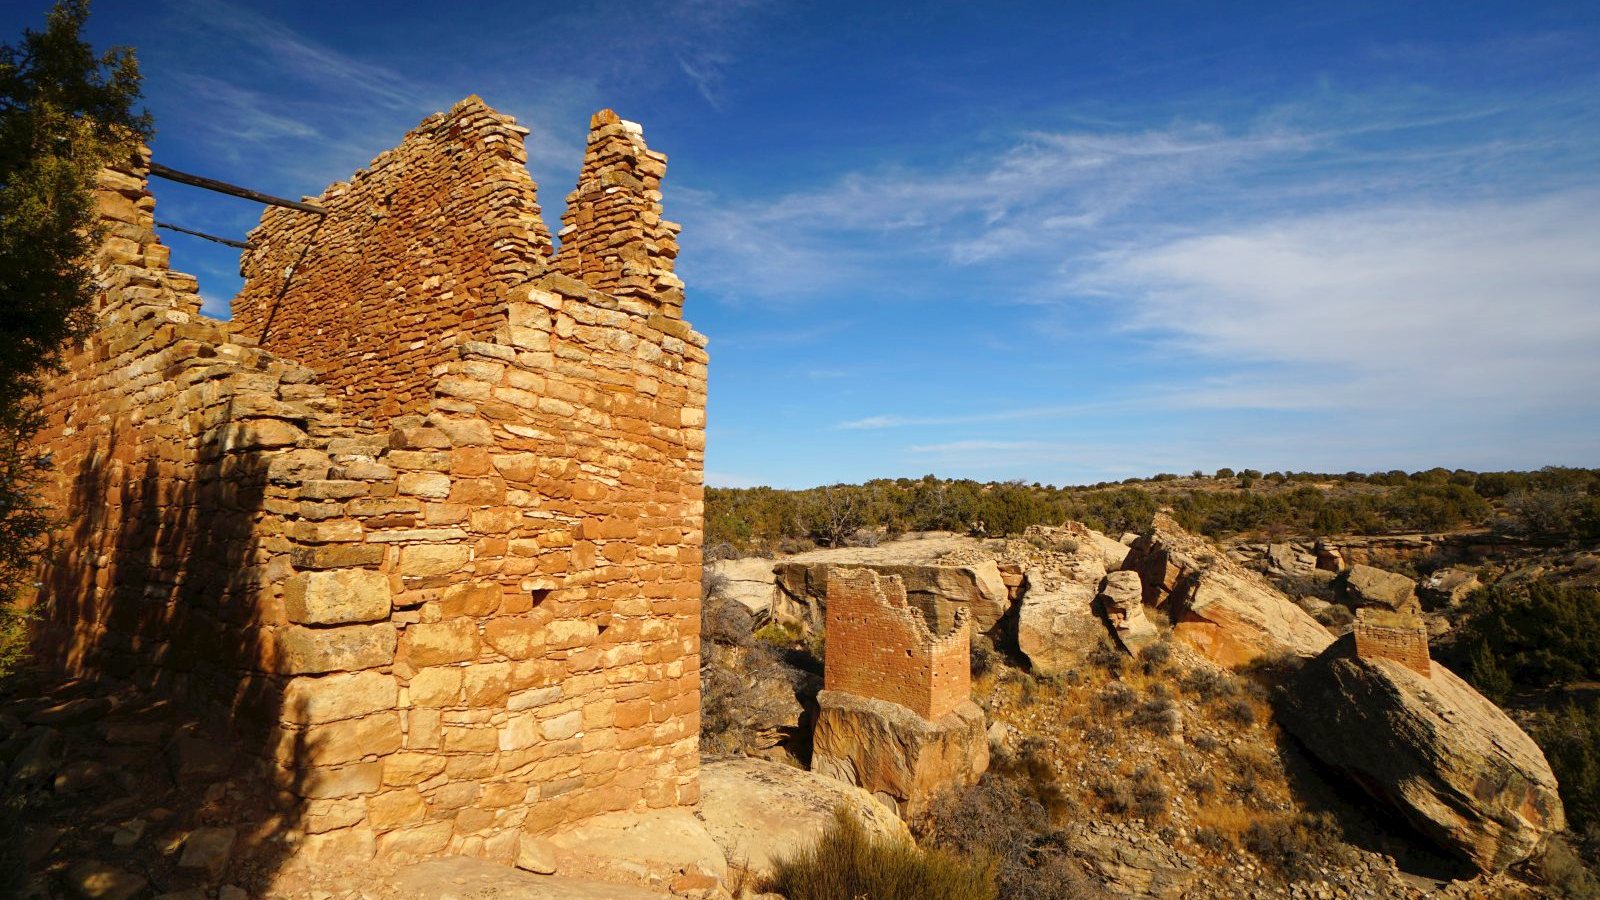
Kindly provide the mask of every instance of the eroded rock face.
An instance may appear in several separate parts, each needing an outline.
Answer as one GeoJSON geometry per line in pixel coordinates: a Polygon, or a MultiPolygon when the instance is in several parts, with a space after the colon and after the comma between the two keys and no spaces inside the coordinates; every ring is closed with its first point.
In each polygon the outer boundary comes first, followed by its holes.
{"type": "Polygon", "coordinates": [[[1145,604],[1166,608],[1174,621],[1174,636],[1223,666],[1241,666],[1263,656],[1287,654],[1310,658],[1321,652],[1334,639],[1332,634],[1261,575],[1232,560],[1214,544],[1181,528],[1170,516],[1158,512],[1149,531],[1135,541],[1122,568],[1139,573],[1145,604]]]}
{"type": "Polygon", "coordinates": [[[1280,723],[1322,761],[1343,772],[1375,798],[1401,812],[1414,827],[1440,847],[1487,871],[1499,871],[1534,854],[1549,834],[1566,826],[1554,775],[1538,746],[1507,715],[1443,666],[1433,662],[1427,677],[1394,660],[1356,658],[1353,637],[1344,637],[1302,669],[1279,713],[1280,723]]]}
{"type": "Polygon", "coordinates": [[[811,770],[862,788],[907,818],[921,815],[934,795],[946,788],[974,784],[988,767],[989,751],[985,715],[970,699],[936,721],[927,721],[901,705],[827,689],[818,694],[819,712],[813,739],[811,770]]]}
{"type": "Polygon", "coordinates": [[[841,805],[872,835],[909,841],[911,836],[903,820],[864,790],[834,778],[772,762],[747,758],[733,758],[704,763],[701,769],[701,799],[699,813],[713,839],[721,846],[730,860],[758,874],[771,873],[773,859],[807,848],[832,821],[834,810],[841,805]]]}
{"type": "Polygon", "coordinates": [[[1076,669],[1084,665],[1087,657],[1106,635],[1106,628],[1094,609],[1098,580],[1080,580],[1058,573],[1050,574],[1035,568],[1026,574],[1018,621],[1018,644],[1036,674],[1050,675],[1076,669]]]}
{"type": "Polygon", "coordinates": [[[1346,574],[1344,585],[1346,596],[1351,605],[1357,607],[1379,607],[1393,611],[1420,611],[1416,597],[1416,584],[1406,576],[1358,563],[1352,566],[1346,574]]]}
{"type": "Polygon", "coordinates": [[[1113,633],[1126,651],[1135,655],[1159,637],[1157,629],[1145,614],[1142,598],[1142,585],[1136,573],[1123,571],[1107,573],[1097,599],[1113,633]]]}

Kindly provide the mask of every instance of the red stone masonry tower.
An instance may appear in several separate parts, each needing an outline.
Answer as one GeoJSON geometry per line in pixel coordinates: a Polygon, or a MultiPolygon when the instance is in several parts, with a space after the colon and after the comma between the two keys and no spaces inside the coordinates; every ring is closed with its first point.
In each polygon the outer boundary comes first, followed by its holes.
{"type": "Polygon", "coordinates": [[[880,576],[870,569],[830,569],[827,594],[825,689],[896,703],[929,720],[937,720],[970,699],[970,611],[964,606],[957,611],[953,628],[943,635],[933,634],[922,612],[910,605],[900,576],[880,576]]]}
{"type": "Polygon", "coordinates": [[[461,853],[511,861],[523,833],[540,834],[600,813],[691,804],[698,798],[699,621],[706,342],[682,320],[683,289],[672,273],[675,227],[659,218],[664,157],[645,148],[638,126],[598,113],[560,255],[554,256],[522,150],[525,130],[472,97],[426,121],[356,175],[315,198],[327,216],[272,208],[253,232],[232,323],[202,317],[193,279],[168,270],[166,249],[155,239],[144,159],[103,177],[100,207],[112,230],[100,257],[100,324],[49,388],[42,436],[58,460],[51,497],[63,517],[41,576],[39,655],[68,671],[134,680],[233,730],[243,758],[283,790],[289,844],[345,860],[461,853]]]}

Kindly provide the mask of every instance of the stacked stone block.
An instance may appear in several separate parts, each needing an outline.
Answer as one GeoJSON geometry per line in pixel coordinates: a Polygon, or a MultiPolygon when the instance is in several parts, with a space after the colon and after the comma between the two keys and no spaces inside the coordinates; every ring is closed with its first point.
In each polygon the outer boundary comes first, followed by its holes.
{"type": "MultiPolygon", "coordinates": [[[[433,245],[391,246],[403,223],[380,228],[380,247],[340,230],[341,199],[363,189],[329,189],[329,247],[298,217],[272,210],[253,234],[256,260],[317,259],[296,273],[295,327],[267,341],[312,357],[304,367],[257,346],[265,319],[244,314],[243,330],[199,316],[193,279],[170,272],[154,233],[142,162],[106,177],[101,201],[114,223],[98,267],[105,290],[98,327],[48,392],[46,441],[58,460],[52,498],[64,517],[42,576],[40,653],[69,670],[132,677],[235,729],[241,747],[282,790],[301,849],[348,858],[464,853],[511,861],[523,833],[539,834],[600,813],[693,803],[697,798],[698,634],[706,341],[680,320],[543,268],[542,225],[511,199],[533,196],[504,188],[504,161],[521,162],[521,131],[472,100],[426,123],[371,167],[401,194],[443,170],[459,173],[447,199],[478,198],[477,221],[518,218],[515,229],[459,232],[433,266],[433,245]],[[361,256],[472,289],[471,314],[433,323],[385,390],[426,392],[422,402],[387,403],[369,390],[383,363],[310,346],[365,313],[350,280],[361,256]]],[[[235,309],[258,309],[282,272],[246,263],[251,277],[235,309]]],[[[406,321],[428,319],[437,298],[409,292],[388,308],[406,321]]]]}
{"type": "Polygon", "coordinates": [[[673,273],[680,225],[662,219],[660,183],[665,172],[666,156],[649,150],[644,143],[641,127],[606,110],[594,115],[578,188],[568,196],[556,266],[560,271],[587,284],[672,318],[681,318],[684,285],[673,273]]]}
{"type": "Polygon", "coordinates": [[[1355,650],[1358,658],[1369,659],[1381,658],[1396,661],[1425,677],[1429,677],[1432,669],[1430,660],[1427,628],[1420,616],[1368,607],[1357,610],[1354,631],[1355,650]]]}

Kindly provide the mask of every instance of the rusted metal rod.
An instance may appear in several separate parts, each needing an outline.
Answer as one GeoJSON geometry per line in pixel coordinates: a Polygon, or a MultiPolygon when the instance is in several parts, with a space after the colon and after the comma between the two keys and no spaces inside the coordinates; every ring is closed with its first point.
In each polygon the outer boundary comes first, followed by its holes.
{"type": "Polygon", "coordinates": [[[197,237],[240,249],[252,249],[253,245],[249,243],[240,241],[182,227],[171,223],[155,221],[156,227],[173,231],[197,237]]]}
{"type": "Polygon", "coordinates": [[[320,215],[326,215],[326,210],[315,205],[277,197],[217,180],[178,171],[157,163],[150,164],[150,174],[157,177],[263,203],[320,215]]]}

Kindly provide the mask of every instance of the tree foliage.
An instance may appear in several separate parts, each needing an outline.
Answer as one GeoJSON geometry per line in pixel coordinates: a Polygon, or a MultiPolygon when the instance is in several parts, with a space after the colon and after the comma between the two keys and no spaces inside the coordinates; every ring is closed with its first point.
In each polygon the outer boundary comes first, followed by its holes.
{"type": "Polygon", "coordinates": [[[132,50],[118,47],[98,55],[81,35],[89,10],[87,0],[61,0],[48,14],[44,31],[26,31],[19,43],[0,47],[0,675],[14,665],[21,645],[16,596],[31,575],[38,541],[49,523],[39,504],[38,483],[48,459],[32,448],[30,439],[40,425],[38,403],[43,377],[59,364],[60,348],[90,327],[94,294],[90,257],[100,242],[93,189],[98,169],[129,154],[150,132],[149,116],[132,112],[140,92],[140,76],[132,50]]]}
{"type": "Polygon", "coordinates": [[[1261,473],[1220,469],[1216,478],[1181,479],[1165,474],[1148,480],[1077,487],[1056,487],[1015,481],[999,483],[935,478],[873,480],[860,485],[836,485],[799,491],[714,488],[707,490],[706,527],[708,545],[727,546],[742,551],[779,549],[804,541],[835,546],[868,532],[891,535],[913,531],[948,531],[991,536],[1018,534],[1030,525],[1077,520],[1114,536],[1144,528],[1158,507],[1170,507],[1183,527],[1216,538],[1252,532],[1312,535],[1444,530],[1493,524],[1513,537],[1600,537],[1600,471],[1551,468],[1533,472],[1480,473],[1435,469],[1410,474],[1399,471],[1369,474],[1261,473]]]}
{"type": "Polygon", "coordinates": [[[1523,590],[1498,586],[1479,592],[1473,599],[1456,641],[1456,653],[1468,661],[1467,673],[1487,695],[1504,697],[1512,687],[1541,689],[1560,686],[1578,680],[1600,678],[1600,592],[1592,588],[1536,581],[1523,590]]]}

